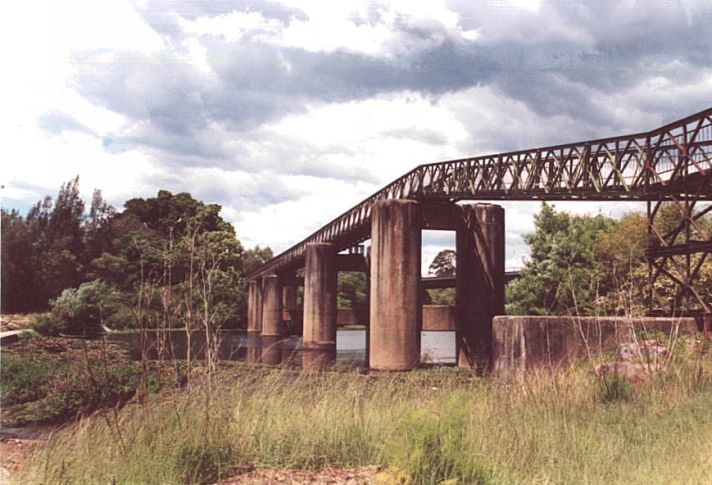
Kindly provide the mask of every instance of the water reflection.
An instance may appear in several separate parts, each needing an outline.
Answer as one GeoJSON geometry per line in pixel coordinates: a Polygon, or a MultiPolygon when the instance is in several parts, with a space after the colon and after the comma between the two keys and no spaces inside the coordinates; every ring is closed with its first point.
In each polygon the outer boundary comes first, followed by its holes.
{"type": "MultiPolygon", "coordinates": [[[[222,360],[235,360],[258,364],[274,365],[287,364],[316,370],[328,367],[336,363],[355,366],[366,366],[366,330],[337,330],[337,349],[302,349],[301,338],[297,336],[273,337],[262,337],[240,331],[232,331],[222,332],[218,354],[222,360]]],[[[172,332],[169,337],[158,338],[152,333],[148,335],[144,346],[141,345],[141,337],[138,333],[118,334],[109,334],[108,339],[123,342],[127,345],[133,359],[140,360],[142,347],[148,359],[156,359],[160,356],[167,358],[186,359],[190,348],[191,359],[203,360],[205,353],[205,338],[200,332],[191,333],[190,346],[186,332],[172,332]]],[[[455,341],[454,332],[423,332],[421,339],[422,358],[424,362],[450,364],[455,363],[455,341]]]]}

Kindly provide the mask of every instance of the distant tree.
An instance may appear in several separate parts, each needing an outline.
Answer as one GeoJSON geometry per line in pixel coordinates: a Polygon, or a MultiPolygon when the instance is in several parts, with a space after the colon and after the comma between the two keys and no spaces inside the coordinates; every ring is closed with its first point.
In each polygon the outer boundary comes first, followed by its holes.
{"type": "Polygon", "coordinates": [[[338,286],[337,303],[339,308],[352,308],[363,309],[367,303],[367,274],[360,272],[338,272],[338,286]]]}
{"type": "Polygon", "coordinates": [[[93,193],[92,200],[88,216],[84,223],[86,255],[86,263],[90,262],[94,259],[101,256],[105,251],[110,251],[113,235],[111,231],[113,221],[116,215],[116,209],[105,201],[102,196],[101,190],[95,189],[93,193]]]}
{"type": "Polygon", "coordinates": [[[83,279],[84,246],[82,225],[83,221],[84,203],[79,194],[79,176],[62,185],[49,215],[49,219],[41,237],[37,240],[36,253],[39,265],[38,280],[43,300],[46,301],[57,296],[65,288],[78,287],[83,279]]]}
{"type": "Polygon", "coordinates": [[[453,250],[447,249],[439,252],[435,257],[429,267],[429,274],[435,276],[454,276],[456,269],[456,252],[453,250]]]}
{"type": "Polygon", "coordinates": [[[36,306],[35,295],[35,278],[32,269],[34,265],[33,252],[33,234],[30,226],[17,210],[6,211],[2,208],[1,213],[2,240],[1,249],[2,253],[1,268],[2,279],[0,284],[1,290],[0,300],[2,313],[28,312],[36,306]]]}
{"type": "MultiPolygon", "coordinates": [[[[430,264],[428,274],[432,276],[454,276],[456,273],[456,252],[450,249],[446,249],[439,252],[430,264]]],[[[423,303],[430,305],[455,305],[455,288],[442,288],[440,289],[431,289],[426,291],[423,303]]]]}
{"type": "Polygon", "coordinates": [[[258,244],[252,249],[246,251],[244,256],[243,267],[243,272],[248,273],[255,270],[268,261],[273,258],[273,251],[268,247],[261,248],[258,244]]]}

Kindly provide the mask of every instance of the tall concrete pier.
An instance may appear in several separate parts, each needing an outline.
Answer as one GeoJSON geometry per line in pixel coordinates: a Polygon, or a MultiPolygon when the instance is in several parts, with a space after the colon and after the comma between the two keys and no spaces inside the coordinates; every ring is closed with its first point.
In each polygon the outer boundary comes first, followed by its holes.
{"type": "Polygon", "coordinates": [[[303,345],[307,348],[336,348],[337,291],[337,279],[336,250],[332,244],[312,243],[307,246],[305,257],[304,310],[303,337],[303,345]]]}
{"type": "Polygon", "coordinates": [[[261,332],[262,320],[262,288],[261,279],[248,281],[248,318],[247,329],[248,333],[256,334],[261,332]]]}
{"type": "Polygon", "coordinates": [[[409,200],[383,200],[374,203],[371,216],[371,276],[370,295],[369,368],[381,370],[406,370],[416,368],[420,361],[421,305],[419,292],[421,264],[421,217],[419,203],[409,200]]]}
{"type": "Polygon", "coordinates": [[[282,299],[281,290],[277,275],[266,275],[263,277],[262,306],[262,322],[261,335],[265,337],[277,336],[282,335],[282,312],[281,303],[282,299]]]}
{"type": "Polygon", "coordinates": [[[457,359],[459,367],[468,367],[483,370],[489,369],[491,365],[492,343],[492,320],[495,315],[504,315],[505,253],[504,208],[489,204],[460,205],[462,217],[456,238],[456,327],[457,359]]]}

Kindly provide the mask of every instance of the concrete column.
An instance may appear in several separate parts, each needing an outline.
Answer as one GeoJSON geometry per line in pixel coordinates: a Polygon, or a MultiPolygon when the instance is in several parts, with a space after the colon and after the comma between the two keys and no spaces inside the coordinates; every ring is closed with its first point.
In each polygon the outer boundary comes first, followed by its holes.
{"type": "Polygon", "coordinates": [[[499,206],[488,204],[461,205],[462,218],[461,224],[457,231],[456,242],[457,261],[456,266],[456,334],[458,365],[484,371],[491,368],[492,348],[492,320],[495,315],[504,315],[504,297],[505,275],[504,267],[505,255],[504,209],[499,206]]]}
{"type": "Polygon", "coordinates": [[[262,323],[261,332],[262,336],[277,336],[282,335],[282,322],[281,293],[277,275],[267,275],[263,277],[263,286],[262,323]]]}
{"type": "Polygon", "coordinates": [[[304,303],[303,340],[304,348],[336,348],[337,299],[336,248],[330,243],[311,243],[306,246],[305,261],[304,303]]]}
{"type": "Polygon", "coordinates": [[[262,293],[261,280],[251,280],[248,284],[248,318],[247,329],[248,333],[257,333],[261,331],[262,298],[262,293]]]}
{"type": "Polygon", "coordinates": [[[336,348],[334,347],[329,349],[306,349],[301,352],[301,364],[303,369],[308,370],[322,370],[331,366],[335,363],[336,355],[336,348]]]}
{"type": "Polygon", "coordinates": [[[419,203],[411,200],[382,200],[374,203],[371,215],[371,286],[370,290],[369,361],[370,368],[380,370],[409,370],[417,367],[420,362],[421,305],[419,293],[421,264],[421,219],[419,203]]]}

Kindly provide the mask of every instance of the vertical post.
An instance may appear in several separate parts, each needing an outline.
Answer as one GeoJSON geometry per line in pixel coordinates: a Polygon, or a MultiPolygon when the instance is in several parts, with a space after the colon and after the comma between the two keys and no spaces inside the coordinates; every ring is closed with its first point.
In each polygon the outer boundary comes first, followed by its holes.
{"type": "Polygon", "coordinates": [[[505,277],[504,264],[505,256],[504,209],[499,206],[488,204],[461,205],[462,220],[456,236],[456,334],[458,366],[487,370],[491,367],[492,347],[492,320],[494,316],[504,314],[504,295],[505,277]]]}
{"type": "Polygon", "coordinates": [[[279,284],[277,275],[267,275],[263,277],[263,287],[262,322],[261,335],[264,337],[282,335],[282,327],[281,290],[279,284]]]}
{"type": "Polygon", "coordinates": [[[337,284],[336,249],[331,243],[311,243],[306,245],[305,262],[304,304],[303,343],[305,348],[336,348],[337,294],[337,284]]]}
{"type": "Polygon", "coordinates": [[[257,333],[261,331],[262,298],[262,293],[261,280],[252,280],[248,282],[248,315],[247,332],[251,334],[257,333]]]}
{"type": "Polygon", "coordinates": [[[381,200],[373,204],[371,218],[372,234],[369,343],[369,368],[380,370],[408,370],[418,367],[420,360],[420,335],[422,324],[420,297],[421,245],[421,217],[419,204],[412,200],[381,200]]]}

